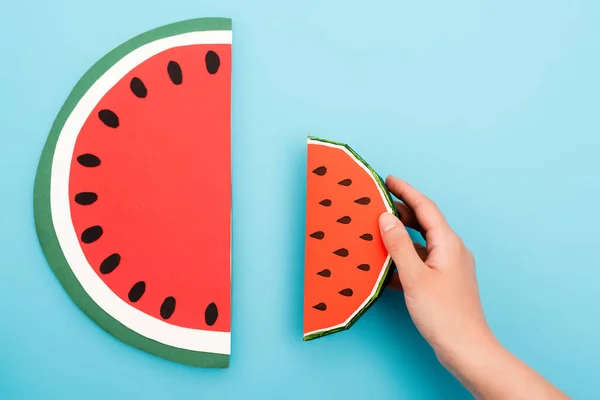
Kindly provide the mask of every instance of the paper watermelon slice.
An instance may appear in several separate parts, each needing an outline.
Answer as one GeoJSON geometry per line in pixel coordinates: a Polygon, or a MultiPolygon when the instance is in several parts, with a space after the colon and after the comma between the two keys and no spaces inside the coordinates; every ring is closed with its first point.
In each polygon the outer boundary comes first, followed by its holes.
{"type": "Polygon", "coordinates": [[[305,269],[304,326],[304,340],[313,339],[349,328],[380,295],[391,272],[392,261],[383,244],[378,224],[379,216],[385,212],[397,213],[390,194],[381,178],[362,158],[347,145],[311,137],[308,140],[306,214],[305,269]]]}
{"type": "Polygon", "coordinates": [[[39,239],[47,260],[69,296],[99,326],[125,343],[166,359],[199,367],[228,367],[230,353],[231,193],[230,140],[231,19],[207,18],[174,23],[139,35],[110,52],[90,69],[77,84],[56,118],[41,157],[35,183],[35,221],[39,239]]]}

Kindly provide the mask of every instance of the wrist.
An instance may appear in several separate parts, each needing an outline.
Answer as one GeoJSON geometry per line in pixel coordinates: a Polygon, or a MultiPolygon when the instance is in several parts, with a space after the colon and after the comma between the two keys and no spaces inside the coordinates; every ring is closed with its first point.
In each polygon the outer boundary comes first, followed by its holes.
{"type": "Polygon", "coordinates": [[[494,387],[502,384],[496,379],[500,376],[509,377],[514,371],[514,357],[502,345],[495,337],[489,329],[488,332],[483,332],[479,335],[471,337],[468,344],[466,342],[461,346],[456,346],[446,353],[444,360],[439,359],[445,367],[477,398],[488,398],[485,393],[490,391],[495,392],[502,389],[494,387]]]}
{"type": "Polygon", "coordinates": [[[440,362],[461,381],[468,379],[470,374],[484,368],[487,364],[496,362],[504,354],[504,348],[496,338],[486,324],[469,330],[465,330],[460,336],[460,338],[452,338],[448,344],[439,346],[436,350],[436,354],[440,362]]]}
{"type": "Polygon", "coordinates": [[[461,348],[455,346],[452,351],[443,356],[447,357],[442,362],[446,367],[472,394],[476,399],[502,399],[506,398],[517,399],[567,399],[569,398],[553,386],[537,373],[503,347],[490,331],[490,333],[473,338],[470,346],[461,348]]]}

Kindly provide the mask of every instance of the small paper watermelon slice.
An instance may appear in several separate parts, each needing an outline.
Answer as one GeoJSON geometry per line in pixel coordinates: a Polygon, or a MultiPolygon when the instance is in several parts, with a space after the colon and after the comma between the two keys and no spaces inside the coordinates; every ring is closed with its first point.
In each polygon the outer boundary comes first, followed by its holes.
{"type": "Polygon", "coordinates": [[[362,158],[347,145],[309,136],[308,143],[307,172],[305,267],[304,328],[304,340],[313,339],[349,328],[381,294],[391,271],[392,261],[383,244],[378,224],[379,216],[385,212],[397,213],[390,194],[381,178],[362,158]]]}
{"type": "Polygon", "coordinates": [[[160,357],[199,367],[228,367],[230,351],[231,196],[230,135],[231,55],[231,19],[205,18],[174,23],[142,34],[114,49],[92,67],[77,84],[57,116],[40,159],[34,190],[34,207],[36,227],[41,245],[49,264],[70,297],[99,326],[123,342],[160,357]]]}

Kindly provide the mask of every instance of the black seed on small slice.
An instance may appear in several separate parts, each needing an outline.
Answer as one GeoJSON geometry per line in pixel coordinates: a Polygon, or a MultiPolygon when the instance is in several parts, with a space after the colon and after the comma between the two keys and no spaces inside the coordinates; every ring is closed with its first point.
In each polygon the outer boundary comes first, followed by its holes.
{"type": "Polygon", "coordinates": [[[160,308],[160,314],[163,319],[167,319],[171,317],[174,312],[176,303],[175,297],[170,296],[166,298],[165,299],[160,308]]]}
{"type": "Polygon", "coordinates": [[[370,265],[368,264],[361,264],[357,266],[358,269],[364,271],[369,271],[370,269],[370,265]]]}
{"type": "Polygon", "coordinates": [[[92,243],[99,239],[102,235],[103,234],[103,230],[101,226],[97,225],[88,228],[83,231],[81,235],[81,241],[87,244],[92,243]]]}
{"type": "Polygon", "coordinates": [[[99,166],[101,162],[99,158],[96,156],[92,154],[87,153],[81,155],[77,157],[77,160],[79,164],[85,167],[95,167],[99,166]]]}
{"type": "Polygon", "coordinates": [[[324,232],[320,231],[318,231],[311,234],[310,233],[310,237],[321,240],[322,239],[325,237],[324,232]]]}
{"type": "Polygon", "coordinates": [[[363,198],[356,199],[354,202],[358,204],[364,205],[368,205],[371,201],[372,200],[368,197],[361,197],[363,198]]]}
{"type": "Polygon", "coordinates": [[[335,254],[342,257],[347,257],[349,253],[347,249],[343,248],[341,248],[333,252],[335,254]]]}
{"type": "Polygon", "coordinates": [[[135,302],[139,301],[145,292],[146,286],[145,282],[143,281],[139,281],[133,285],[128,294],[128,297],[131,302],[135,302]]]}
{"type": "Polygon", "coordinates": [[[121,260],[121,256],[119,254],[115,253],[106,258],[100,265],[100,272],[103,274],[108,274],[115,270],[118,266],[119,265],[121,260]]]}
{"type": "Polygon", "coordinates": [[[319,204],[324,206],[327,207],[331,206],[332,202],[330,199],[325,199],[321,201],[320,200],[319,204]]]}
{"type": "Polygon", "coordinates": [[[321,271],[316,274],[325,277],[329,277],[331,276],[331,272],[329,269],[325,269],[321,271]]]}
{"type": "Polygon", "coordinates": [[[345,179],[337,183],[340,185],[345,186],[350,186],[352,184],[352,180],[349,179],[345,179]]]}
{"type": "Polygon", "coordinates": [[[327,170],[328,169],[324,166],[321,166],[311,171],[317,175],[322,176],[326,174],[327,170]]]}
{"type": "Polygon", "coordinates": [[[342,290],[338,293],[344,296],[349,297],[353,295],[353,293],[352,289],[348,288],[342,290]]]}
{"type": "Polygon", "coordinates": [[[336,221],[339,223],[345,224],[349,224],[351,221],[351,217],[349,216],[345,216],[340,218],[336,221]]]}
{"type": "Polygon", "coordinates": [[[208,305],[205,310],[205,321],[207,325],[212,326],[217,321],[218,317],[218,310],[216,304],[213,302],[208,305]]]}
{"type": "Polygon", "coordinates": [[[370,234],[367,233],[362,235],[361,234],[360,238],[367,241],[371,241],[373,240],[373,236],[370,234]]]}
{"type": "Polygon", "coordinates": [[[177,62],[173,61],[170,61],[167,66],[167,70],[169,77],[173,84],[178,85],[182,84],[182,71],[180,66],[177,62]]]}
{"type": "Polygon", "coordinates": [[[76,194],[74,199],[76,203],[80,204],[81,205],[90,205],[94,203],[98,198],[97,194],[93,192],[82,192],[77,194],[76,194]]]}
{"type": "Polygon", "coordinates": [[[107,126],[113,128],[117,128],[119,125],[119,119],[117,115],[111,110],[107,109],[103,109],[98,112],[98,116],[101,121],[107,126]]]}
{"type": "Polygon", "coordinates": [[[130,89],[134,95],[138,97],[139,98],[145,98],[147,95],[147,89],[144,84],[142,80],[136,77],[133,77],[130,83],[130,89]]]}
{"type": "Polygon", "coordinates": [[[320,311],[325,311],[327,309],[327,305],[326,304],[321,302],[316,305],[315,305],[312,307],[320,311]]]}
{"type": "Polygon", "coordinates": [[[210,50],[206,53],[205,57],[205,60],[206,68],[210,75],[211,74],[215,74],[218,70],[220,66],[220,58],[217,53],[211,50],[210,50]]]}

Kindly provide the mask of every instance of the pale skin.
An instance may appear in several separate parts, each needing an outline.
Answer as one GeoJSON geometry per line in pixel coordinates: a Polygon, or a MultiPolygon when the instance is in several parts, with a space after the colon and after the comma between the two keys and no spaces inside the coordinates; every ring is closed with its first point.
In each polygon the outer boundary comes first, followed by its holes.
{"type": "Polygon", "coordinates": [[[379,221],[384,243],[396,265],[398,274],[389,286],[403,289],[408,310],[418,330],[431,346],[440,362],[478,399],[492,400],[501,399],[554,399],[569,399],[566,395],[502,346],[492,333],[485,319],[480,299],[473,254],[449,225],[444,216],[434,202],[407,183],[395,177],[388,177],[385,182],[390,191],[402,201],[396,203],[400,219],[389,213],[382,214],[379,221]],[[421,233],[426,240],[426,247],[413,242],[405,227],[409,227],[421,233]]]}

